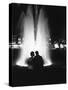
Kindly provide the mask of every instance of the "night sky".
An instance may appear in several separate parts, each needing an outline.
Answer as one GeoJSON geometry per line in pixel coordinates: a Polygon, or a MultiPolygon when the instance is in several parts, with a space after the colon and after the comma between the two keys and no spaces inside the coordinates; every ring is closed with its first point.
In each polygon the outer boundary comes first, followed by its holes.
{"type": "MultiPolygon", "coordinates": [[[[64,6],[52,6],[44,5],[40,5],[38,6],[38,10],[39,12],[40,8],[43,8],[44,12],[44,14],[46,14],[48,19],[48,23],[50,31],[50,34],[52,41],[58,40],[62,39],[60,40],[66,40],[66,7],[64,6]]],[[[20,17],[20,16],[22,12],[26,13],[27,9],[27,7],[30,5],[26,4],[14,4],[10,6],[9,9],[11,8],[10,13],[9,11],[10,14],[8,15],[12,15],[11,19],[12,17],[12,24],[11,22],[12,26],[10,31],[11,33],[12,31],[13,35],[19,35],[20,31],[20,27],[19,29],[18,24],[20,17]]],[[[35,8],[34,10],[35,5],[32,5],[33,15],[34,17],[35,8]]]]}
{"type": "Polygon", "coordinates": [[[66,40],[66,8],[64,7],[52,6],[50,6],[46,8],[48,19],[49,21],[50,33],[52,40],[61,40],[59,39],[63,40],[66,40]]]}

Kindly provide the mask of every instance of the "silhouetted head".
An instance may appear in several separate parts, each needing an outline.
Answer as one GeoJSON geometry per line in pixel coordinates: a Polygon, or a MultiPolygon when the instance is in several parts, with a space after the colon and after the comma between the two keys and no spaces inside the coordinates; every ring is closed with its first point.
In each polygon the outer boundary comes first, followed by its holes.
{"type": "Polygon", "coordinates": [[[34,55],[34,52],[33,51],[30,53],[31,57],[35,56],[34,55]]]}
{"type": "Polygon", "coordinates": [[[38,51],[34,52],[36,53],[36,56],[40,54],[39,53],[38,51]]]}

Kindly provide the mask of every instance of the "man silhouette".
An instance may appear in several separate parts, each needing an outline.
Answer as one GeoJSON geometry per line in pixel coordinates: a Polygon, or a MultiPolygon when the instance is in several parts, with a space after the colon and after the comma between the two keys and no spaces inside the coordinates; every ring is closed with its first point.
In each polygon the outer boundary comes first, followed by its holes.
{"type": "Polygon", "coordinates": [[[35,52],[36,55],[33,60],[33,66],[35,70],[39,70],[43,68],[44,61],[43,60],[42,56],[40,56],[38,51],[35,52]]]}
{"type": "Polygon", "coordinates": [[[28,68],[31,69],[33,68],[32,65],[33,67],[32,63],[33,65],[34,53],[32,50],[30,54],[31,57],[28,59],[27,59],[26,63],[28,64],[28,68]]]}

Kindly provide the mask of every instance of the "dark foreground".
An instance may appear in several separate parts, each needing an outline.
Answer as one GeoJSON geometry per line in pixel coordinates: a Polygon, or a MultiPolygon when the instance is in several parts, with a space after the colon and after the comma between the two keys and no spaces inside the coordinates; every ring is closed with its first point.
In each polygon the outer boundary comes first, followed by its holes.
{"type": "Polygon", "coordinates": [[[40,85],[44,84],[42,85],[47,84],[57,84],[66,83],[66,73],[65,70],[66,72],[65,68],[61,68],[56,66],[45,67],[44,69],[40,71],[36,71],[28,70],[28,68],[24,68],[16,66],[14,67],[13,68],[13,77],[12,86],[19,86],[32,85],[40,85]]]}
{"type": "Polygon", "coordinates": [[[12,77],[10,74],[10,79],[11,77],[9,85],[12,86],[26,86],[30,85],[28,86],[33,85],[44,85],[49,84],[47,85],[52,84],[61,84],[66,83],[66,50],[59,50],[61,51],[57,50],[53,50],[51,53],[51,57],[54,63],[53,64],[53,65],[46,67],[45,67],[40,71],[30,70],[27,68],[26,67],[12,66],[12,72],[11,70],[12,74],[12,77]]]}

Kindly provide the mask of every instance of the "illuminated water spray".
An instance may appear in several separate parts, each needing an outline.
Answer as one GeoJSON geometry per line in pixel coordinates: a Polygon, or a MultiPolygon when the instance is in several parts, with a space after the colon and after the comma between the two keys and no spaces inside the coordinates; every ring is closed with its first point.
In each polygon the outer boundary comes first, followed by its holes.
{"type": "Polygon", "coordinates": [[[30,52],[33,51],[34,51],[34,41],[35,43],[34,38],[34,28],[33,17],[31,12],[31,8],[29,7],[26,15],[24,21],[24,22],[20,25],[24,27],[23,30],[24,28],[23,37],[22,47],[20,59],[18,60],[16,64],[22,66],[27,66],[25,62],[27,58],[31,57],[30,56],[30,52]],[[25,26],[22,25],[23,23],[24,25],[25,26]]]}
{"type": "Polygon", "coordinates": [[[27,66],[26,62],[25,64],[26,58],[27,60],[30,56],[30,52],[33,51],[37,51],[35,50],[39,51],[39,53],[43,58],[45,63],[44,66],[47,66],[52,64],[52,62],[51,62],[49,53],[48,40],[50,36],[49,35],[48,22],[46,17],[45,17],[42,9],[40,10],[39,17],[37,23],[38,21],[36,31],[36,40],[35,37],[34,29],[35,31],[34,27],[35,29],[34,25],[33,16],[31,12],[31,8],[29,6],[27,13],[25,17],[24,21],[23,25],[24,23],[24,26],[22,25],[24,27],[23,30],[24,28],[23,36],[23,40],[21,50],[21,55],[19,59],[16,63],[16,65],[23,66],[27,66]]]}
{"type": "Polygon", "coordinates": [[[36,44],[36,50],[38,50],[40,55],[43,57],[45,63],[44,66],[47,66],[52,64],[51,60],[50,59],[49,49],[49,45],[48,41],[50,37],[49,34],[48,21],[47,17],[45,17],[42,9],[41,8],[38,21],[37,30],[36,44]]]}

